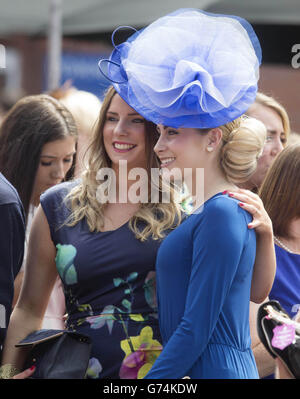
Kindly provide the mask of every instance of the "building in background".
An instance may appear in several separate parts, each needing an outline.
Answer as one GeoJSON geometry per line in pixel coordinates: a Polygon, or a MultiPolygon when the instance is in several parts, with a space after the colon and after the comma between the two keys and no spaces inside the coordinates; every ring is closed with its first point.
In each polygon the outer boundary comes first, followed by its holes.
{"type": "MultiPolygon", "coordinates": [[[[110,37],[113,31],[117,26],[128,25],[140,29],[157,18],[182,7],[201,8],[206,11],[236,15],[246,18],[253,26],[261,43],[263,54],[259,90],[274,97],[286,107],[290,117],[292,130],[300,133],[300,90],[300,1],[290,0],[281,1],[267,0],[254,0],[242,2],[237,0],[163,0],[86,0],[61,0],[63,15],[62,21],[63,31],[63,39],[61,63],[61,84],[71,79],[74,86],[80,89],[89,91],[101,98],[108,83],[98,70],[98,60],[107,57],[112,49],[110,37]]],[[[47,62],[47,29],[49,6],[52,0],[9,0],[0,0],[0,43],[6,47],[7,65],[5,69],[0,69],[0,102],[10,104],[23,95],[40,93],[46,90],[47,62]]],[[[118,44],[127,38],[128,32],[119,32],[117,40],[118,44]]]]}

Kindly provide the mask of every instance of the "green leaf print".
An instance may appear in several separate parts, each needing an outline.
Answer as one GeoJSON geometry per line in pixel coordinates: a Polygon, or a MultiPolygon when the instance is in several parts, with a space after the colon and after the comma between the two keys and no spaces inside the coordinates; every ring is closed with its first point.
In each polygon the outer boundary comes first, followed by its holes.
{"type": "Polygon", "coordinates": [[[157,308],[156,291],[156,275],[154,271],[150,271],[147,276],[145,280],[144,286],[145,298],[148,304],[152,309],[156,309],[157,308]]]}
{"type": "Polygon", "coordinates": [[[97,329],[101,328],[105,325],[107,325],[110,335],[112,330],[114,322],[116,319],[114,315],[113,315],[115,307],[112,305],[108,305],[103,309],[103,313],[101,315],[91,316],[86,318],[86,321],[89,322],[92,329],[97,329]]]}
{"type": "Polygon", "coordinates": [[[126,299],[125,298],[122,302],[122,305],[128,309],[130,312],[131,308],[131,303],[126,299]]]}
{"type": "Polygon", "coordinates": [[[127,282],[132,282],[137,278],[138,274],[137,272],[134,272],[130,274],[127,279],[127,282]]]}
{"type": "Polygon", "coordinates": [[[61,278],[66,284],[70,285],[74,284],[78,282],[77,277],[77,273],[73,262],[77,252],[76,248],[72,245],[68,245],[56,244],[57,252],[55,260],[58,272],[61,278]]]}
{"type": "Polygon", "coordinates": [[[116,287],[120,286],[120,285],[125,283],[125,281],[123,279],[119,278],[114,278],[113,280],[115,288],[116,287]]]}

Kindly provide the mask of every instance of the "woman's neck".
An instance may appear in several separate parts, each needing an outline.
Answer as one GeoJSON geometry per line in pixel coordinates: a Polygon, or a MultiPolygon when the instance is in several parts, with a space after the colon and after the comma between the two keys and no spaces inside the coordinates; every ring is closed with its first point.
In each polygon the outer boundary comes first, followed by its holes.
{"type": "Polygon", "coordinates": [[[207,169],[209,168],[203,170],[203,172],[201,175],[202,180],[199,184],[199,175],[197,176],[194,172],[192,180],[191,178],[192,187],[187,184],[189,192],[192,193],[193,199],[194,199],[193,203],[195,209],[201,206],[205,202],[216,194],[223,191],[228,190],[233,190],[237,188],[233,183],[228,182],[224,174],[221,170],[217,169],[207,169]]]}

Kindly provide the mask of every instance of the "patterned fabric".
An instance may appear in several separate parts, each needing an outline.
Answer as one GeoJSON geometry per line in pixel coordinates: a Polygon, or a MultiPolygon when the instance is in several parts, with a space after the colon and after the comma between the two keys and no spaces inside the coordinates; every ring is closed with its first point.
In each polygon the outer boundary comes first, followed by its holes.
{"type": "Polygon", "coordinates": [[[64,223],[70,212],[63,199],[72,186],[77,183],[61,183],[47,191],[41,198],[41,204],[49,223],[52,239],[57,249],[56,262],[57,269],[63,284],[68,315],[67,328],[90,336],[93,343],[91,357],[87,373],[87,378],[143,378],[150,369],[162,350],[157,311],[155,277],[155,259],[161,241],[149,239],[143,243],[137,240],[127,223],[113,231],[91,233],[85,221],[81,221],[75,227],[68,227],[64,223]]]}

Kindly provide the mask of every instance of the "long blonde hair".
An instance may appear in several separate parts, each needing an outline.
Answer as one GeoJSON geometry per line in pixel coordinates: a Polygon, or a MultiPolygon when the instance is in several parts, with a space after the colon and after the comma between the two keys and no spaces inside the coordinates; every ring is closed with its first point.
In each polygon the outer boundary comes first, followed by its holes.
{"type": "MultiPolygon", "coordinates": [[[[82,179],[81,183],[71,190],[66,199],[70,201],[71,211],[70,217],[68,218],[67,225],[72,226],[76,225],[79,221],[85,218],[91,232],[98,232],[102,230],[104,225],[104,212],[106,204],[98,201],[96,197],[96,192],[100,182],[96,178],[99,169],[111,167],[111,162],[105,150],[103,139],[103,130],[106,118],[107,111],[116,92],[111,86],[108,90],[102,105],[97,126],[94,133],[92,142],[90,146],[89,153],[88,167],[82,175],[82,179]]],[[[178,226],[181,220],[181,214],[179,205],[177,204],[175,191],[173,187],[170,188],[170,199],[169,203],[164,203],[160,201],[156,204],[149,201],[146,203],[142,203],[139,209],[129,221],[129,227],[134,232],[137,239],[144,241],[150,236],[154,239],[159,239],[165,237],[165,232],[178,226]],[[141,230],[139,222],[144,222],[144,226],[141,230]]],[[[159,168],[158,160],[153,150],[157,136],[155,125],[150,122],[146,121],[146,130],[145,134],[146,144],[147,168],[148,177],[151,184],[151,168],[159,168]]],[[[161,176],[159,181],[160,199],[162,196],[163,186],[161,176]]]]}

